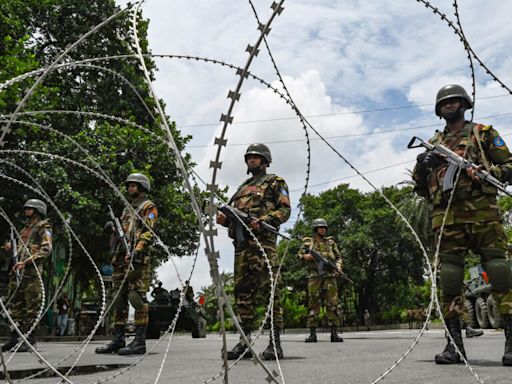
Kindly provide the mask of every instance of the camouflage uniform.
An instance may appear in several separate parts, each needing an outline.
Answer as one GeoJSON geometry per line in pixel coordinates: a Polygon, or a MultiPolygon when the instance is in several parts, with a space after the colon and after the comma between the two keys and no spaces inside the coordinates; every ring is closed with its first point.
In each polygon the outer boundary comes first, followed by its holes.
{"type": "MultiPolygon", "coordinates": [[[[149,249],[153,240],[153,235],[146,227],[154,229],[158,215],[158,211],[156,205],[149,200],[140,199],[131,203],[133,210],[138,213],[146,225],[127,207],[123,210],[120,220],[122,227],[129,244],[131,244],[135,251],[133,259],[133,264],[134,270],[129,272],[125,283],[122,287],[114,307],[115,308],[114,323],[117,326],[125,326],[128,318],[129,300],[142,300],[143,305],[138,310],[135,306],[135,326],[147,326],[148,320],[148,307],[146,295],[150,285],[150,270],[149,249]]],[[[114,292],[117,292],[129,266],[125,261],[126,251],[122,245],[118,243],[118,248],[113,258],[112,263],[114,267],[113,278],[113,282],[114,292]]]]}
{"type": "MultiPolygon", "coordinates": [[[[255,329],[255,310],[258,305],[267,305],[270,291],[270,277],[266,262],[257,244],[244,228],[245,240],[239,244],[235,242],[234,276],[235,280],[235,297],[238,313],[242,323],[242,327],[247,330],[255,329]]],[[[285,180],[273,174],[265,174],[246,180],[230,200],[232,206],[261,220],[268,223],[277,228],[289,218],[291,210],[288,189],[285,180]]],[[[278,263],[276,248],[276,235],[263,229],[255,233],[271,264],[274,275],[277,271],[278,263]]],[[[276,285],[273,304],[274,318],[274,323],[280,330],[283,326],[283,313],[279,289],[276,285]]],[[[228,218],[224,224],[229,227],[229,236],[235,240],[236,225],[240,225],[236,220],[228,218]]]]}
{"type": "MultiPolygon", "coordinates": [[[[330,326],[341,326],[341,318],[339,314],[338,307],[339,301],[338,297],[337,276],[334,272],[328,273],[318,274],[317,264],[315,260],[307,261],[309,271],[308,278],[308,293],[309,301],[308,305],[309,309],[307,323],[307,328],[318,327],[320,310],[323,304],[325,298],[326,314],[330,326]]],[[[316,251],[326,258],[332,260],[337,266],[340,271],[342,268],[342,256],[333,238],[329,236],[322,239],[307,237],[303,238],[303,243],[298,255],[299,259],[309,249],[316,251]]]]}
{"type": "MultiPolygon", "coordinates": [[[[462,290],[464,258],[469,251],[481,256],[483,267],[487,270],[493,289],[493,295],[497,301],[500,314],[512,314],[512,273],[504,261],[506,257],[507,243],[496,198],[497,194],[496,188],[488,183],[473,182],[463,170],[460,176],[447,217],[440,247],[440,256],[441,266],[440,275],[443,292],[443,310],[445,318],[459,317],[463,312],[462,290]],[[449,279],[443,277],[443,269],[454,272],[449,279]]],[[[465,158],[484,167],[500,180],[509,180],[512,173],[512,156],[500,135],[492,127],[466,122],[463,129],[453,134],[446,129],[442,132],[438,131],[429,141],[434,145],[442,144],[462,156],[466,151],[465,158]]],[[[443,182],[447,167],[445,163],[437,165],[431,170],[418,163],[413,172],[413,178],[416,184],[415,189],[417,193],[428,198],[433,209],[432,216],[432,225],[437,241],[451,190],[443,193],[443,182]]]]}
{"type": "Polygon", "coordinates": [[[45,258],[51,255],[52,247],[52,235],[50,222],[47,219],[28,224],[20,233],[21,241],[18,245],[17,249],[19,262],[24,262],[30,259],[35,262],[29,261],[25,264],[25,268],[20,271],[22,278],[19,286],[16,290],[16,280],[15,273],[11,272],[9,285],[10,295],[14,294],[11,303],[11,312],[13,320],[19,324],[22,332],[26,333],[30,328],[36,319],[41,305],[42,291],[40,281],[34,265],[34,262],[40,274],[43,274],[43,266],[45,258]]]}

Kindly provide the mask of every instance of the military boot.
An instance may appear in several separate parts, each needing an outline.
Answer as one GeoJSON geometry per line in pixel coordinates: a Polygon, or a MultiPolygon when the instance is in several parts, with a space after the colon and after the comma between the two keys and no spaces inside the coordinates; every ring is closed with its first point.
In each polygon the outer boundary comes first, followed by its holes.
{"type": "MultiPolygon", "coordinates": [[[[446,319],[445,322],[450,334],[455,342],[458,348],[465,358],[466,356],[462,339],[462,334],[460,318],[459,317],[455,317],[450,319],[446,319]]],[[[460,355],[456,352],[455,348],[448,337],[447,338],[448,342],[443,352],[435,356],[435,360],[436,364],[456,364],[461,363],[460,355]]]]}
{"type": "Polygon", "coordinates": [[[125,325],[115,325],[114,330],[114,338],[106,345],[95,349],[95,353],[102,354],[113,353],[117,353],[119,349],[125,347],[126,343],[125,342],[125,325]]]}
{"type": "MultiPolygon", "coordinates": [[[[35,332],[32,332],[31,334],[27,336],[27,340],[35,349],[36,345],[36,339],[33,333],[35,332]]],[[[18,352],[27,352],[31,350],[29,344],[25,343],[22,343],[18,350],[18,352]]]]}
{"type": "Polygon", "coordinates": [[[7,340],[1,347],[2,352],[6,352],[10,350],[17,345],[19,336],[17,332],[15,330],[11,330],[9,333],[8,339],[7,340]]]}
{"type": "Polygon", "coordinates": [[[306,343],[316,343],[317,341],[316,329],[315,327],[311,327],[310,330],[310,334],[305,340],[306,343]]]}
{"type": "Polygon", "coordinates": [[[502,358],[502,365],[507,366],[512,366],[512,315],[508,314],[503,315],[503,325],[505,333],[506,340],[505,345],[505,352],[502,358]]]}
{"type": "Polygon", "coordinates": [[[330,336],[331,342],[342,342],[344,341],[342,337],[337,334],[337,328],[334,326],[332,326],[331,329],[331,338],[330,336]]]}
{"type": "MultiPolygon", "coordinates": [[[[227,359],[230,360],[237,360],[243,353],[243,358],[252,358],[253,356],[251,351],[246,344],[244,339],[240,336],[239,342],[236,344],[234,348],[227,352],[227,359]]],[[[248,340],[251,341],[251,331],[249,330],[244,330],[244,332],[248,340]]],[[[223,354],[222,352],[222,356],[223,358],[223,354]]]]}
{"type": "Polygon", "coordinates": [[[262,354],[264,360],[276,360],[276,354],[274,351],[274,346],[273,339],[275,342],[275,349],[277,353],[277,358],[282,360],[283,356],[283,352],[281,347],[280,338],[280,328],[274,327],[273,331],[270,332],[269,344],[265,350],[262,354]]]}
{"type": "Polygon", "coordinates": [[[473,329],[472,327],[468,326],[465,329],[466,338],[478,337],[483,335],[484,334],[483,330],[479,329],[473,329]]]}
{"type": "Polygon", "coordinates": [[[133,341],[125,347],[118,350],[118,354],[121,355],[144,354],[146,353],[146,343],[145,345],[146,327],[144,326],[137,326],[135,330],[135,337],[133,341]]]}

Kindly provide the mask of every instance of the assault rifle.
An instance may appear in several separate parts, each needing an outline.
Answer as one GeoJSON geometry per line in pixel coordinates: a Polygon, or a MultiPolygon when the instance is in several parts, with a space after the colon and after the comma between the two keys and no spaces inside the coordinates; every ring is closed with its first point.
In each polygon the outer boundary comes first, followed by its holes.
{"type": "MultiPolygon", "coordinates": [[[[116,240],[121,242],[126,251],[126,254],[130,254],[131,256],[131,248],[127,241],[126,237],[119,220],[115,215],[110,205],[108,205],[109,213],[109,215],[112,221],[113,227],[115,231],[116,240]]],[[[133,272],[134,268],[133,265],[131,260],[130,259],[129,270],[133,272]]]]}
{"type": "MultiPolygon", "coordinates": [[[[17,243],[14,231],[14,230],[11,226],[10,233],[11,247],[12,253],[12,257],[14,265],[15,267],[18,262],[19,257],[18,256],[17,243]]],[[[15,271],[16,282],[16,286],[19,287],[21,278],[20,277],[20,272],[17,268],[15,271]]]]}
{"type": "Polygon", "coordinates": [[[354,283],[343,271],[339,270],[336,264],[319,253],[309,248],[305,248],[304,254],[311,254],[315,260],[318,266],[317,271],[319,275],[323,275],[326,268],[340,275],[344,279],[352,284],[354,283]]]}
{"type": "MultiPolygon", "coordinates": [[[[240,244],[245,240],[244,227],[240,221],[240,220],[249,225],[253,220],[257,220],[257,218],[251,215],[241,211],[231,206],[227,205],[222,205],[217,209],[232,220],[235,226],[236,244],[240,244]]],[[[259,220],[259,223],[263,229],[283,238],[290,240],[290,237],[284,234],[280,233],[278,229],[270,224],[259,220]]]]}
{"type": "Polygon", "coordinates": [[[480,180],[484,181],[494,186],[499,190],[507,195],[512,196],[512,192],[506,191],[507,183],[503,183],[493,176],[490,173],[483,169],[479,169],[478,165],[458,155],[446,147],[440,144],[438,145],[433,145],[415,136],[410,141],[407,147],[410,148],[416,148],[423,147],[447,161],[449,165],[444,177],[443,186],[443,191],[448,191],[453,189],[455,176],[459,167],[466,171],[469,168],[473,168],[478,169],[476,173],[480,180]],[[420,144],[413,145],[417,139],[420,144]]]}

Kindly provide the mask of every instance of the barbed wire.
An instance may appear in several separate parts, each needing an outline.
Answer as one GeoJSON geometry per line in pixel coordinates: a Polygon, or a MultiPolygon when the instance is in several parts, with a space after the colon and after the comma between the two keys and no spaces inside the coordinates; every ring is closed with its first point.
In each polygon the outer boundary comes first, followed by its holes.
{"type": "MultiPolygon", "coordinates": [[[[318,137],[310,140],[321,140],[343,160],[357,174],[349,177],[360,177],[381,194],[384,199],[406,223],[418,242],[426,260],[433,283],[429,308],[428,320],[434,304],[443,318],[437,296],[435,279],[437,262],[433,271],[430,266],[426,252],[422,246],[421,242],[411,226],[396,207],[387,199],[383,192],[377,189],[363,174],[377,171],[359,172],[356,167],[349,162],[347,158],[328,141],[332,137],[324,137],[305,119],[296,106],[279,72],[266,39],[270,29],[270,25],[274,18],[282,12],[283,1],[272,3],[273,12],[266,25],[261,24],[252,2],[250,2],[258,22],[258,28],[261,33],[255,45],[249,45],[247,49],[249,56],[245,67],[236,69],[240,78],[235,91],[230,91],[228,96],[231,100],[227,114],[220,115],[223,125],[221,136],[216,138],[214,144],[217,148],[217,155],[210,165],[213,169],[212,176],[212,181],[206,188],[210,193],[210,202],[212,203],[218,189],[216,182],[217,172],[222,167],[219,158],[223,146],[227,146],[227,141],[224,137],[227,126],[233,124],[232,110],[235,104],[241,97],[240,89],[245,79],[252,75],[249,71],[252,60],[257,56],[260,44],[265,43],[268,53],[285,92],[280,94],[282,99],[291,106],[302,124],[305,132],[307,147],[307,163],[306,180],[303,194],[305,194],[309,185],[310,169],[310,159],[311,153],[308,129],[312,130],[318,137]]],[[[150,56],[142,53],[137,34],[137,20],[140,14],[140,9],[145,0],[141,0],[132,7],[132,31],[134,43],[135,56],[139,61],[139,68],[144,74],[150,95],[156,103],[156,113],[161,120],[159,127],[167,136],[165,142],[175,157],[177,165],[182,174],[183,181],[190,194],[191,202],[197,217],[199,228],[204,237],[206,246],[205,252],[210,264],[212,278],[218,288],[217,300],[220,304],[221,313],[223,314],[223,304],[227,307],[229,313],[246,342],[247,340],[230,305],[223,287],[218,275],[218,267],[217,263],[218,253],[214,246],[214,238],[217,234],[217,229],[213,226],[214,205],[210,204],[208,223],[208,230],[201,225],[201,214],[188,177],[193,177],[185,167],[179,150],[174,141],[161,106],[152,86],[150,77],[144,62],[144,57],[150,56]]],[[[78,41],[64,51],[50,67],[44,69],[33,85],[25,95],[13,114],[7,116],[7,124],[3,126],[0,141],[0,146],[3,146],[5,137],[10,131],[10,125],[23,122],[18,122],[17,117],[24,114],[21,109],[36,88],[53,69],[60,68],[58,62],[63,56],[87,37],[98,30],[104,25],[124,11],[122,11],[112,16],[81,37],[78,41]]],[[[462,28],[456,1],[454,5],[458,28],[443,14],[424,0],[416,0],[423,3],[449,25],[461,39],[468,54],[472,76],[472,85],[473,89],[472,96],[474,103],[476,99],[476,83],[472,58],[473,56],[492,78],[512,94],[510,90],[496,77],[492,74],[476,55],[465,38],[462,28]]],[[[268,265],[271,285],[270,299],[265,318],[270,317],[271,324],[273,324],[273,297],[279,275],[279,271],[274,278],[269,262],[268,265]]],[[[374,382],[379,381],[399,365],[400,363],[415,346],[423,333],[428,322],[425,322],[420,332],[408,350],[397,360],[393,366],[374,382]]],[[[280,372],[279,376],[269,371],[260,360],[259,363],[268,374],[267,380],[277,382],[277,377],[281,377],[283,384],[284,379],[278,359],[277,361],[280,372]]],[[[109,72],[118,77],[118,73],[105,67],[73,63],[74,67],[82,67],[109,72]]],[[[171,336],[162,362],[155,383],[158,381],[165,362],[174,330],[176,316],[171,325],[171,336]]],[[[145,102],[143,97],[138,93],[137,88],[131,88],[137,94],[139,99],[144,105],[150,116],[155,120],[155,116],[145,102]]],[[[230,66],[225,63],[206,58],[205,61],[224,66],[230,66]]],[[[227,383],[227,373],[229,369],[225,358],[223,374],[227,383]]],[[[124,119],[112,116],[107,119],[113,119],[120,123],[129,124],[124,119]]],[[[163,138],[145,128],[141,127],[143,129],[162,140],[163,138]]],[[[116,373],[110,377],[99,381],[104,382],[122,373],[116,373]]],[[[50,154],[45,154],[61,161],[62,157],[50,154]]],[[[105,118],[106,115],[102,116],[91,112],[90,116],[105,118]]],[[[122,74],[120,79],[126,83],[131,84],[122,74]]],[[[224,350],[226,354],[225,332],[223,332],[224,350]]],[[[72,111],[52,111],[56,113],[68,113],[72,111]]],[[[480,379],[475,371],[471,371],[475,378],[480,379]]],[[[183,290],[181,290],[180,309],[183,298],[183,290]]],[[[189,60],[194,58],[190,56],[180,56],[189,60]]],[[[257,241],[251,230],[247,227],[249,233],[257,241]]],[[[259,245],[260,251],[265,254],[264,248],[259,245]]],[[[467,366],[472,369],[468,362],[463,358],[467,366]]],[[[31,76],[20,77],[20,81],[31,76]]],[[[298,219],[302,212],[300,205],[298,219]]],[[[251,342],[248,347],[253,352],[251,342]]],[[[95,58],[87,60],[99,60],[102,58],[95,58]]],[[[447,208],[444,219],[446,218],[448,212],[447,208]]],[[[162,337],[154,347],[164,338],[162,337]]],[[[274,352],[276,352],[276,347],[274,343],[274,352]]],[[[149,55],[156,58],[158,55],[149,55]]],[[[283,265],[281,260],[279,268],[283,265]]],[[[474,108],[471,119],[473,120],[474,108]]],[[[449,205],[453,196],[452,192],[449,205]]],[[[244,144],[231,144],[235,145],[246,145],[244,144]]],[[[265,261],[269,261],[267,256],[265,261]]],[[[459,169],[457,180],[460,173],[459,169]]],[[[64,377],[66,381],[71,382],[64,377]]],[[[192,276],[193,268],[190,275],[192,276]]],[[[51,364],[47,367],[50,369],[51,364]]],[[[269,84],[268,88],[272,88],[269,84]]],[[[144,355],[139,361],[145,357],[144,355]]],[[[440,243],[439,239],[438,248],[440,243]]],[[[438,253],[437,249],[436,258],[438,253]]]]}

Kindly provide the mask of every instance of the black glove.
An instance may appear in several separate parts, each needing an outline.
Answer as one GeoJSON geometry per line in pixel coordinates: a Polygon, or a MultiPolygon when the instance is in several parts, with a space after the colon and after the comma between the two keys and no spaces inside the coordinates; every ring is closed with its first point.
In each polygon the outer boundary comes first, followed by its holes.
{"type": "Polygon", "coordinates": [[[417,157],[417,161],[427,167],[432,169],[444,164],[446,163],[438,156],[432,152],[425,152],[420,154],[417,157]]]}

